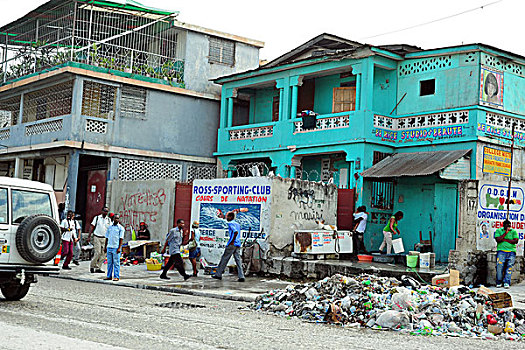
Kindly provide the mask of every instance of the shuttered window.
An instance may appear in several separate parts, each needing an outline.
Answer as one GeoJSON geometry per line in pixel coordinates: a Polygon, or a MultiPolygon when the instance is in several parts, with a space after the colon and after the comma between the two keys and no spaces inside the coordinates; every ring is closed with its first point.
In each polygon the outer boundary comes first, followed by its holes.
{"type": "Polygon", "coordinates": [[[209,37],[209,63],[218,63],[227,65],[234,66],[235,62],[235,42],[228,40],[218,38],[214,37],[209,37]]]}
{"type": "Polygon", "coordinates": [[[351,111],[355,110],[356,92],[356,87],[339,87],[333,89],[333,107],[332,112],[335,113],[347,111],[351,111]]]}
{"type": "Polygon", "coordinates": [[[146,89],[125,85],[122,87],[121,102],[121,116],[124,117],[140,119],[146,119],[146,107],[147,93],[146,89]]]}

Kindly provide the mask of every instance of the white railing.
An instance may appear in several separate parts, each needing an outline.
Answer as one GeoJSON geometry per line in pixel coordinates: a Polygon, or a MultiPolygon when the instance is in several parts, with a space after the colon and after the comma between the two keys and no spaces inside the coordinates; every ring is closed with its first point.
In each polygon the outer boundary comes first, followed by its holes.
{"type": "Polygon", "coordinates": [[[374,114],[374,127],[391,130],[402,130],[438,126],[455,125],[468,123],[469,117],[469,110],[463,110],[459,111],[455,111],[439,113],[402,117],[398,118],[374,114]]]}
{"type": "Polygon", "coordinates": [[[234,129],[229,131],[229,140],[242,140],[269,137],[273,136],[273,125],[266,125],[268,126],[248,127],[250,128],[234,129]]]}
{"type": "Polygon", "coordinates": [[[294,121],[295,129],[294,133],[300,133],[309,132],[323,130],[345,128],[349,127],[349,115],[342,115],[340,116],[334,116],[326,117],[318,116],[316,122],[316,128],[309,130],[303,130],[303,121],[294,121]]]}

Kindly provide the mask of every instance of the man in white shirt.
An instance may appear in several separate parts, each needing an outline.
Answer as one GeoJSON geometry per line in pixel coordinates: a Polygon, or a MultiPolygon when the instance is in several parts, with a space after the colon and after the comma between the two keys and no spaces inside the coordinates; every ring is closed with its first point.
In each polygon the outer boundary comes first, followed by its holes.
{"type": "Polygon", "coordinates": [[[87,241],[89,244],[91,240],[92,233],[94,237],[93,241],[94,251],[94,255],[90,265],[90,273],[105,273],[101,268],[103,262],[105,258],[104,248],[105,242],[105,235],[109,226],[111,225],[111,221],[108,216],[109,207],[104,207],[101,214],[94,217],[91,223],[91,226],[87,241]]]}
{"type": "Polygon", "coordinates": [[[61,235],[62,243],[62,251],[61,255],[66,258],[61,269],[68,270],[72,269],[69,266],[69,265],[73,257],[73,251],[74,243],[78,242],[77,233],[78,225],[74,217],[74,212],[70,210],[67,213],[67,217],[61,222],[61,226],[62,236],[61,235]]]}
{"type": "Polygon", "coordinates": [[[354,230],[353,235],[354,249],[354,253],[357,255],[363,253],[367,253],[366,249],[364,245],[364,233],[366,229],[368,215],[367,215],[365,206],[361,206],[357,208],[357,212],[353,214],[354,218],[354,230]]]}

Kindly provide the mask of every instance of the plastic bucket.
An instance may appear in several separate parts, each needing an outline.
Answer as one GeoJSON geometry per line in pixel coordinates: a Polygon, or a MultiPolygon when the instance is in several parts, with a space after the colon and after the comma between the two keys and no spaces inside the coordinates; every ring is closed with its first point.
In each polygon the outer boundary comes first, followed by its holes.
{"type": "Polygon", "coordinates": [[[408,255],[406,256],[407,262],[407,266],[413,268],[417,267],[418,257],[417,255],[408,255]]]}
{"type": "Polygon", "coordinates": [[[394,253],[398,254],[404,252],[404,247],[402,238],[397,238],[399,239],[395,239],[392,241],[394,253]]]}
{"type": "Polygon", "coordinates": [[[431,254],[429,253],[424,253],[420,254],[420,268],[430,268],[431,254]]]}

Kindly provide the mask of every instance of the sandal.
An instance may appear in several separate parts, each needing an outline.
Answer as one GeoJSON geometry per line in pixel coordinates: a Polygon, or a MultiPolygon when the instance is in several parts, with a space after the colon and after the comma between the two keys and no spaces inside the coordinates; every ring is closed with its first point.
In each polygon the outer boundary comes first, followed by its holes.
{"type": "Polygon", "coordinates": [[[119,281],[119,278],[113,278],[113,281],[119,281]]]}

